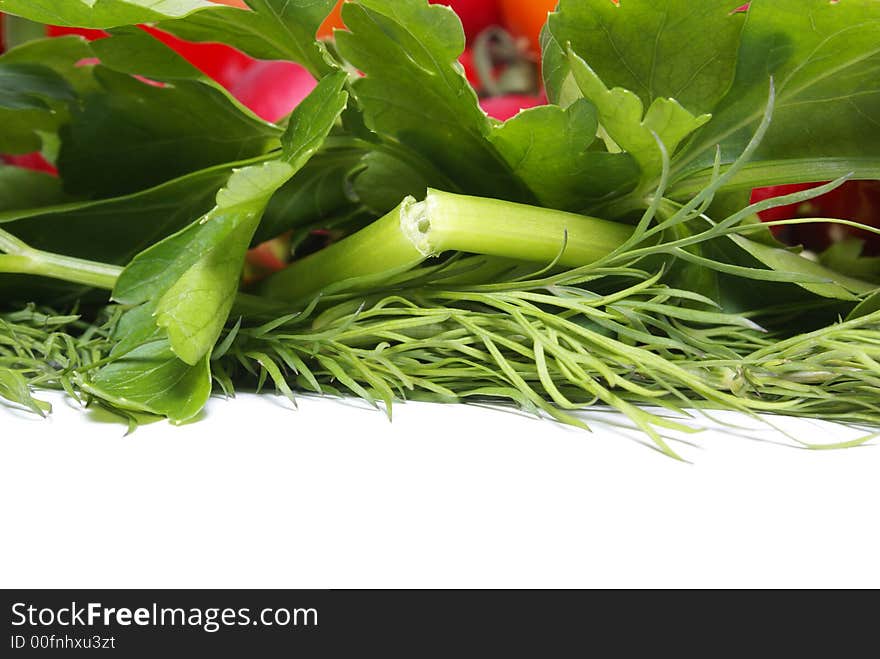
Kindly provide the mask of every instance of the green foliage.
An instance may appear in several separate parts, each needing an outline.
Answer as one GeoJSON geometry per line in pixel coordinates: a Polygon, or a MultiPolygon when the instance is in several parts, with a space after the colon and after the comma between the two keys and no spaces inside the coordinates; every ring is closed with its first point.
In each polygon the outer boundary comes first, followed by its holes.
{"type": "Polygon", "coordinates": [[[58,163],[68,191],[92,197],[113,197],[145,189],[198,170],[263,154],[279,134],[275,127],[241,113],[220,91],[196,81],[178,80],[173,86],[157,87],[100,66],[93,71],[101,89],[86,94],[80,107],[74,109],[70,123],[62,129],[62,145],[58,163]]]}
{"type": "Polygon", "coordinates": [[[151,313],[138,316],[146,323],[166,330],[173,350],[185,362],[193,366],[212,348],[231,308],[246,250],[269,198],[293,173],[292,166],[279,162],[271,162],[235,171],[218,195],[214,208],[202,218],[178,233],[158,243],[135,257],[121,275],[114,290],[114,300],[125,305],[147,305],[151,313]]]}
{"type": "MultiPolygon", "coordinates": [[[[629,91],[647,108],[659,99],[673,99],[694,114],[711,113],[730,88],[737,65],[737,52],[746,15],[733,13],[731,3],[724,0],[702,0],[697,3],[686,0],[627,0],[616,7],[607,0],[561,0],[557,12],[549,19],[550,35],[565,52],[567,43],[609,88],[629,91]]],[[[560,93],[567,71],[563,68],[548,76],[548,91],[553,99],[560,93]]]]}
{"type": "MultiPolygon", "coordinates": [[[[68,201],[62,198],[58,180],[47,175],[33,173],[14,168],[0,168],[0,182],[9,176],[20,183],[23,178],[29,181],[28,186],[38,183],[39,187],[33,190],[36,203],[28,208],[14,202],[15,197],[3,197],[20,208],[0,213],[0,225],[20,239],[38,249],[111,264],[126,265],[135,255],[186,226],[212,208],[217,191],[229,177],[236,162],[183,177],[157,187],[131,195],[96,201],[68,201]]],[[[83,295],[82,289],[62,283],[0,275],[0,298],[23,303],[33,299],[57,305],[72,302],[71,296],[83,295]]],[[[28,191],[29,187],[18,185],[15,196],[28,191]]]]}
{"type": "Polygon", "coordinates": [[[116,302],[133,308],[124,315],[117,330],[119,342],[114,349],[116,359],[99,371],[89,386],[123,409],[129,400],[136,410],[157,413],[182,422],[200,411],[210,392],[209,356],[223,329],[235,299],[246,252],[269,200],[316,152],[346,106],[347,94],[343,92],[344,74],[329,75],[294,112],[283,139],[284,158],[235,170],[217,196],[214,208],[196,222],[137,255],[119,276],[113,294],[116,302]]]}
{"type": "Polygon", "coordinates": [[[195,365],[187,364],[176,357],[167,338],[143,343],[124,356],[104,367],[83,386],[84,390],[123,410],[149,413],[163,416],[174,422],[186,422],[199,414],[211,394],[211,377],[207,355],[195,365]]]}
{"type": "Polygon", "coordinates": [[[344,6],[343,19],[350,31],[337,35],[337,45],[342,56],[367,75],[352,85],[370,129],[399,141],[430,160],[461,190],[483,195],[524,201],[531,198],[530,193],[513,176],[506,164],[488,140],[493,124],[479,107],[476,95],[456,64],[465,44],[460,22],[450,9],[421,0],[370,0],[344,6]]]}
{"type": "Polygon", "coordinates": [[[536,107],[522,112],[494,130],[489,138],[519,179],[526,183],[542,205],[563,210],[582,210],[604,197],[627,192],[635,185],[638,175],[633,159],[627,154],[590,150],[598,125],[595,107],[583,99],[565,109],[552,105],[536,107]]]}
{"type": "MultiPolygon", "coordinates": [[[[250,11],[195,0],[0,0],[0,10],[38,21],[111,30],[111,38],[91,43],[75,37],[27,42],[0,57],[0,152],[41,151],[60,167],[61,179],[4,166],[0,172],[0,398],[19,408],[45,413],[32,388],[59,388],[127,414],[148,412],[182,422],[197,417],[216,383],[228,393],[241,385],[334,394],[348,392],[389,408],[396,399],[504,401],[583,427],[579,411],[598,403],[618,409],[670,456],[676,454],[666,435],[685,428],[639,407],[732,409],[748,414],[781,413],[876,425],[880,354],[876,259],[859,259],[857,244],[840,244],[813,262],[755,225],[757,211],[810,199],[851,177],[880,177],[880,4],[873,0],[754,0],[746,13],[718,0],[562,0],[543,34],[545,84],[553,105],[528,110],[502,124],[485,116],[457,61],[466,43],[461,25],[450,8],[420,0],[362,0],[346,3],[335,50],[314,38],[334,0],[248,0],[250,11]],[[391,271],[387,244],[348,252],[377,273],[355,293],[332,281],[321,296],[290,309],[238,291],[247,247],[295,227],[295,246],[315,228],[334,228],[334,238],[398,206],[405,195],[422,198],[429,187],[481,197],[461,213],[477,252],[518,240],[526,259],[536,244],[560,243],[533,263],[453,255],[407,272],[391,271]],[[320,85],[281,128],[260,120],[211,80],[136,25],[149,22],[189,40],[226,42],[258,58],[298,61],[320,79],[320,85]],[[574,235],[570,220],[558,238],[535,227],[553,209],[580,212],[627,224],[617,244],[595,264],[560,268],[567,245],[600,243],[599,235],[574,235]],[[745,207],[750,186],[833,179],[834,184],[745,207]],[[526,235],[515,234],[521,217],[487,217],[494,205],[488,198],[532,204],[526,235]],[[83,318],[15,308],[20,301],[86,308],[83,318]],[[96,315],[90,304],[105,305],[106,280],[115,281],[114,305],[96,315]],[[93,279],[72,276],[78,269],[98,272],[93,279]]],[[[289,270],[308,289],[308,268],[289,270]]],[[[345,273],[348,263],[330,264],[323,273],[345,273]]]]}
{"type": "Polygon", "coordinates": [[[330,62],[324,46],[316,42],[315,36],[319,27],[334,6],[336,0],[248,0],[253,11],[243,11],[236,8],[214,6],[213,10],[194,13],[184,19],[165,21],[159,25],[184,39],[195,41],[215,41],[221,36],[220,40],[236,47],[254,57],[262,59],[284,59],[300,63],[317,77],[331,72],[334,67],[330,62]]]}
{"type": "Polygon", "coordinates": [[[61,203],[65,198],[58,179],[48,174],[15,167],[0,165],[0,214],[4,214],[8,211],[28,210],[44,204],[49,205],[61,203]]]}
{"type": "Polygon", "coordinates": [[[200,10],[210,9],[213,5],[206,0],[0,0],[0,11],[20,16],[41,23],[90,28],[107,28],[144,23],[156,22],[163,19],[179,18],[200,10]]]}
{"type": "Polygon", "coordinates": [[[651,187],[659,177],[663,166],[663,149],[673,154],[683,140],[710,120],[710,115],[694,116],[673,99],[656,98],[645,113],[642,100],[630,91],[619,88],[609,90],[584,60],[572,52],[569,56],[573,79],[581,93],[597,107],[602,127],[611,141],[612,149],[622,149],[638,162],[643,178],[651,187]]]}
{"type": "Polygon", "coordinates": [[[88,86],[91,75],[77,70],[74,63],[92,54],[87,45],[79,39],[59,39],[29,42],[0,56],[0,71],[7,71],[1,98],[7,98],[5,105],[0,102],[0,125],[4,126],[0,134],[0,151],[8,153],[23,153],[41,150],[45,136],[54,134],[60,125],[67,120],[69,103],[76,100],[79,94],[88,86]],[[21,76],[22,71],[30,73],[21,76]]]}
{"type": "MultiPolygon", "coordinates": [[[[829,180],[854,172],[861,177],[880,178],[880,130],[880,76],[876,76],[880,60],[880,4],[872,0],[852,0],[836,3],[820,0],[758,0],[752,3],[742,36],[735,79],[729,92],[714,111],[714,120],[698,134],[676,164],[678,183],[684,189],[686,179],[697,171],[712,166],[716,144],[722,147],[722,162],[731,162],[738,156],[763,112],[768,76],[774,76],[778,98],[773,124],[752,162],[743,170],[742,185],[760,184],[788,161],[788,180],[829,180]]],[[[786,182],[778,174],[773,181],[786,182]]]]}
{"type": "Polygon", "coordinates": [[[0,108],[10,110],[50,110],[49,100],[69,102],[75,98],[74,91],[62,77],[48,67],[34,64],[0,63],[0,108]]]}

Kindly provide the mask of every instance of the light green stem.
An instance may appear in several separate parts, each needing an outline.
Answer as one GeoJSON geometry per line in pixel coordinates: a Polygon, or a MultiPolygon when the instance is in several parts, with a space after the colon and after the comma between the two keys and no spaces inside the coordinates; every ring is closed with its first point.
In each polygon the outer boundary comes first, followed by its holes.
{"type": "Polygon", "coordinates": [[[412,198],[405,199],[399,207],[363,230],[317,253],[299,261],[267,280],[261,292],[268,297],[299,303],[333,285],[352,280],[370,280],[415,267],[427,259],[449,251],[467,252],[547,265],[555,262],[561,266],[578,267],[592,263],[616,249],[632,235],[632,227],[591,217],[508,202],[429,190],[425,201],[419,202],[412,198]]]}
{"type": "Polygon", "coordinates": [[[107,290],[112,290],[118,277],[122,271],[120,267],[37,250],[5,231],[0,230],[0,253],[0,272],[5,273],[34,275],[47,277],[107,290]]]}

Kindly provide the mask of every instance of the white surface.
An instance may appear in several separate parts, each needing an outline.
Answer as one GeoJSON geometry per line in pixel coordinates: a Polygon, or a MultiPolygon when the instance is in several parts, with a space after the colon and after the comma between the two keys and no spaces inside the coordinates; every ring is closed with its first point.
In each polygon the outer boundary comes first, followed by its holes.
{"type": "MultiPolygon", "coordinates": [[[[699,448],[681,447],[691,464],[679,464],[604,426],[593,435],[507,412],[468,407],[410,404],[397,406],[392,425],[382,414],[347,402],[303,399],[295,412],[281,399],[268,396],[213,401],[204,420],[179,429],[164,423],[145,426],[126,438],[122,427],[55,397],[56,413],[46,421],[0,409],[0,587],[243,587],[266,588],[386,587],[703,587],[880,586],[878,510],[880,495],[880,446],[835,452],[811,452],[716,432],[696,436],[699,448]]],[[[826,441],[853,437],[847,430],[813,422],[787,426],[803,440],[826,441]]],[[[775,439],[764,430],[750,435],[775,439]]]]}

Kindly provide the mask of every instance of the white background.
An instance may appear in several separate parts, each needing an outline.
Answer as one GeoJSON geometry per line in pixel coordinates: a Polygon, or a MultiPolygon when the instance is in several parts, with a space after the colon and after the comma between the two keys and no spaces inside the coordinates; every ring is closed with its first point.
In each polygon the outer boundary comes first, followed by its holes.
{"type": "MultiPolygon", "coordinates": [[[[55,414],[45,420],[0,408],[0,587],[180,587],[327,588],[352,587],[879,587],[880,446],[831,452],[810,452],[775,443],[784,437],[741,417],[724,417],[754,430],[710,431],[693,437],[696,447],[678,445],[690,463],[676,463],[613,428],[599,424],[594,435],[506,411],[412,403],[395,407],[393,424],[383,414],[349,402],[303,399],[297,412],[279,397],[254,396],[212,401],[204,419],[181,428],[158,422],[127,436],[119,424],[54,396],[55,414]]],[[[816,422],[794,422],[784,427],[804,441],[833,441],[855,437],[846,429],[816,422]]]]}

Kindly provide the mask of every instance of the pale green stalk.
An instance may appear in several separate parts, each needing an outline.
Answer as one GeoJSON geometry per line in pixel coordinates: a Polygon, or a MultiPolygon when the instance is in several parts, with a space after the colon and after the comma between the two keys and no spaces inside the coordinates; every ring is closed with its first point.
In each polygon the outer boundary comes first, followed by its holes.
{"type": "Polygon", "coordinates": [[[261,291],[267,297],[294,302],[301,302],[333,286],[357,280],[372,282],[415,267],[429,259],[450,251],[465,252],[513,260],[572,267],[587,265],[613,252],[632,235],[632,228],[626,225],[571,213],[496,200],[430,190],[422,203],[408,197],[395,209],[365,229],[317,253],[299,261],[267,280],[261,291]]]}
{"type": "Polygon", "coordinates": [[[107,290],[112,290],[118,277],[122,271],[121,267],[61,255],[35,249],[7,232],[0,229],[0,251],[5,253],[0,255],[0,273],[36,275],[47,277],[107,290]]]}

